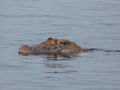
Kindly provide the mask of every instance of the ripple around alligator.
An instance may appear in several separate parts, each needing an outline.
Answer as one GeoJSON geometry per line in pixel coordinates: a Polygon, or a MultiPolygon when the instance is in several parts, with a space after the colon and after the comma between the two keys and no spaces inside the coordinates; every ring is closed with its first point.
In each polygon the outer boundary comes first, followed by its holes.
{"type": "MultiPolygon", "coordinates": [[[[41,56],[47,59],[47,60],[54,61],[61,61],[62,59],[62,61],[66,60],[71,61],[69,60],[73,60],[79,57],[80,57],[81,53],[79,54],[33,54],[36,56],[41,56]]],[[[87,48],[89,49],[85,49],[89,52],[99,52],[102,53],[100,52],[111,53],[120,54],[120,50],[110,50],[99,48],[87,48]]],[[[24,56],[28,56],[31,54],[20,54],[18,55],[24,56]]],[[[86,53],[88,52],[83,52],[86,53]]]]}
{"type": "Polygon", "coordinates": [[[88,48],[87,51],[100,51],[107,52],[111,52],[115,53],[116,52],[120,53],[120,50],[110,50],[99,48],[88,48]]]}

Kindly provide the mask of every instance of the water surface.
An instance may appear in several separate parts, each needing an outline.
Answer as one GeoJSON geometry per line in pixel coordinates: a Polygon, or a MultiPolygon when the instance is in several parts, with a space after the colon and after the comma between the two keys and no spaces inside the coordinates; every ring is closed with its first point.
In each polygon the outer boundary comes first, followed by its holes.
{"type": "Polygon", "coordinates": [[[120,1],[118,0],[1,0],[0,3],[0,90],[60,90],[120,90],[120,40],[120,1]],[[26,56],[22,56],[18,54],[18,48],[24,44],[34,45],[39,43],[47,39],[49,37],[63,38],[77,42],[81,47],[88,48],[94,48],[98,49],[92,52],[79,54],[71,57],[62,57],[58,56],[58,57],[42,55],[35,56],[33,55],[26,56]]]}

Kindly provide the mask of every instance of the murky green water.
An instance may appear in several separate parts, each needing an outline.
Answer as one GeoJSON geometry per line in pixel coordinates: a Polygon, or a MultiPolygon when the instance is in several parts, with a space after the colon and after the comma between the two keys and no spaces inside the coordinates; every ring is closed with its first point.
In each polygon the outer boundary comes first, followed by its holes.
{"type": "Polygon", "coordinates": [[[120,1],[118,0],[0,0],[0,90],[120,90],[120,40],[120,1]],[[28,56],[22,56],[18,54],[18,48],[24,44],[33,45],[38,44],[43,41],[49,37],[63,38],[74,41],[78,43],[81,47],[88,48],[93,48],[102,49],[91,52],[79,54],[73,57],[57,57],[57,58],[50,56],[42,55],[36,56],[32,55],[28,56]],[[103,50],[109,50],[108,52],[103,50]]]}

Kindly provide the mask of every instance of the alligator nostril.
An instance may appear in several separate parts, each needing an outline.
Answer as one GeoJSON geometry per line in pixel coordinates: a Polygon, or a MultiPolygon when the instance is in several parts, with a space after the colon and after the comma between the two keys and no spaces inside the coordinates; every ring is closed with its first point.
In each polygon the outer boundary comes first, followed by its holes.
{"type": "Polygon", "coordinates": [[[21,49],[20,47],[18,52],[21,53],[31,53],[32,51],[32,47],[30,47],[26,45],[22,46],[21,49]]]}

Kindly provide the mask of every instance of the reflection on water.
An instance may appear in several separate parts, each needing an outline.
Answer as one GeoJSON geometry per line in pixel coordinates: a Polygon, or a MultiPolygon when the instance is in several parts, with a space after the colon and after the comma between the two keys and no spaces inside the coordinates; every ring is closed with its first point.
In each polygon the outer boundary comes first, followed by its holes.
{"type": "Polygon", "coordinates": [[[45,65],[49,68],[61,68],[72,67],[70,66],[59,64],[47,64],[45,65]]]}
{"type": "Polygon", "coordinates": [[[19,53],[19,55],[24,56],[28,56],[32,55],[37,56],[46,56],[44,57],[48,60],[56,60],[54,61],[59,60],[67,60],[74,59],[74,58],[79,56],[76,54],[31,54],[19,53]]]}
{"type": "MultiPolygon", "coordinates": [[[[46,64],[45,66],[48,68],[52,68],[50,69],[54,68],[52,69],[59,68],[67,68],[72,67],[72,66],[60,64],[50,63],[51,64],[47,63],[46,64]]],[[[55,70],[56,71],[49,71],[45,73],[71,73],[76,72],[78,71],[68,70],[61,71],[57,70],[59,71],[55,70]]]]}
{"type": "Polygon", "coordinates": [[[60,74],[58,75],[65,74],[70,74],[78,72],[77,70],[74,70],[72,65],[70,65],[62,63],[55,63],[55,61],[50,62],[52,63],[46,62],[45,65],[47,69],[48,67],[48,71],[47,71],[43,73],[47,74],[46,78],[57,78],[56,74],[60,74]]]}
{"type": "Polygon", "coordinates": [[[47,72],[48,73],[67,73],[78,72],[76,71],[72,71],[69,70],[65,71],[59,71],[47,72]]]}
{"type": "MultiPolygon", "coordinates": [[[[61,60],[72,60],[76,58],[80,58],[80,54],[81,54],[83,53],[75,54],[31,54],[19,53],[19,55],[24,56],[28,56],[32,55],[39,56],[46,56],[44,57],[48,60],[56,61],[61,60]]],[[[88,53],[92,52],[90,53],[95,52],[100,52],[109,53],[107,54],[111,53],[115,53],[118,54],[116,53],[120,54],[120,50],[111,50],[96,48],[90,48],[85,50],[87,50],[87,52],[82,52],[84,53],[88,53]]]]}

